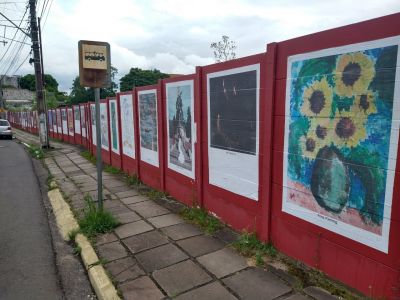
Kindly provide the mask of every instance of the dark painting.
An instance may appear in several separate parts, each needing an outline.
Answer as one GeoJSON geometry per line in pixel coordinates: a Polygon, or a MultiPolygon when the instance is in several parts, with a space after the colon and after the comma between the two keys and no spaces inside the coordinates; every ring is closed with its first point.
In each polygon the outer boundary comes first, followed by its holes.
{"type": "Polygon", "coordinates": [[[218,77],[210,78],[209,82],[210,92],[210,131],[211,147],[254,155],[256,154],[257,112],[257,95],[258,91],[257,82],[257,70],[228,75],[218,77]]]}

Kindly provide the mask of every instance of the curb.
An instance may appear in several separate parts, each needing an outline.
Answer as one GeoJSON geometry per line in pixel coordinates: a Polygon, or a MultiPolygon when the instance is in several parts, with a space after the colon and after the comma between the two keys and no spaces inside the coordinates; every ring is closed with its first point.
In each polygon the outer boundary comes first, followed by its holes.
{"type": "MultiPolygon", "coordinates": [[[[81,256],[86,270],[87,270],[90,281],[99,300],[119,300],[122,299],[118,296],[117,291],[106,273],[103,267],[99,262],[99,259],[88,239],[83,234],[77,234],[75,241],[77,245],[81,248],[81,256]]],[[[69,206],[65,201],[60,193],[59,189],[54,189],[48,192],[48,197],[52,206],[56,218],[57,226],[62,236],[65,241],[70,241],[69,233],[74,230],[79,229],[79,225],[75,219],[69,206]]]]}

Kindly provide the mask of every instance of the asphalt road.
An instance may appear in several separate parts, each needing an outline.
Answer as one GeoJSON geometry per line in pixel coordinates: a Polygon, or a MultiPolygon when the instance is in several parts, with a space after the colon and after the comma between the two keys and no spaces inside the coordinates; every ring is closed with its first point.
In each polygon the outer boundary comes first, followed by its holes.
{"type": "Polygon", "coordinates": [[[56,259],[53,250],[50,229],[37,178],[34,172],[30,158],[21,145],[9,140],[0,140],[0,299],[63,299],[63,294],[55,263],[56,259]]]}

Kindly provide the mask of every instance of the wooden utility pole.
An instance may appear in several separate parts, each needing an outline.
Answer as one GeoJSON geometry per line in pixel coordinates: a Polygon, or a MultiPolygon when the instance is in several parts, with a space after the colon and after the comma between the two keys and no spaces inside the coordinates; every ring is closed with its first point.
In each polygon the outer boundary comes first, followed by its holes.
{"type": "Polygon", "coordinates": [[[48,148],[49,146],[48,136],[47,115],[46,107],[44,99],[43,77],[41,63],[41,59],[38,34],[38,28],[36,14],[36,0],[29,0],[30,13],[31,37],[33,54],[36,85],[37,108],[39,121],[39,134],[41,146],[43,148],[48,148]]]}

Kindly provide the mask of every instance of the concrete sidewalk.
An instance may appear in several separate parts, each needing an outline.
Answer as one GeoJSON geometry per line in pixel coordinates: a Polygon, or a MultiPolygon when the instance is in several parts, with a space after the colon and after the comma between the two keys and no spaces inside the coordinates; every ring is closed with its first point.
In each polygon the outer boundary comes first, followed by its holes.
{"type": "MultiPolygon", "coordinates": [[[[105,267],[125,299],[188,299],[192,300],[201,299],[213,300],[236,299],[338,299],[315,288],[309,289],[303,294],[294,291],[289,283],[267,270],[253,266],[243,257],[229,247],[229,243],[234,240],[235,235],[225,228],[211,237],[196,226],[186,222],[176,213],[182,205],[168,201],[164,205],[159,201],[153,201],[140,194],[138,190],[126,184],[121,176],[103,173],[104,194],[106,199],[104,203],[105,208],[118,218],[122,225],[117,228],[115,232],[98,237],[95,246],[98,255],[107,262],[105,267]]],[[[83,149],[71,145],[52,142],[56,149],[46,156],[45,163],[75,211],[84,209],[84,195],[89,194],[96,200],[96,168],[79,154],[83,149]]],[[[15,134],[22,142],[38,144],[38,137],[15,129],[15,134]]]]}

